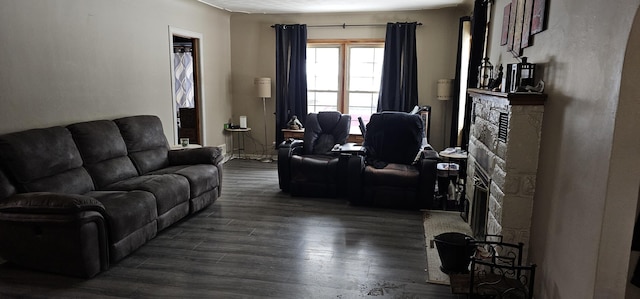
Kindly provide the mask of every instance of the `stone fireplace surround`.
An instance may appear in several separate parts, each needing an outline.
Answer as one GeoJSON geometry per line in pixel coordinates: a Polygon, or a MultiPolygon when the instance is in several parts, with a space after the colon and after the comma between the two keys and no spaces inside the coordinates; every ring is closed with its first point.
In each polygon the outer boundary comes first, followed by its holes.
{"type": "Polygon", "coordinates": [[[531,226],[531,220],[538,162],[544,106],[546,95],[535,93],[501,93],[478,89],[469,89],[468,93],[473,99],[467,167],[466,190],[466,197],[470,202],[470,211],[474,210],[474,176],[477,180],[476,172],[484,172],[488,177],[489,192],[485,211],[478,213],[471,213],[467,219],[471,225],[479,214],[486,217],[484,231],[488,234],[504,235],[504,242],[514,243],[521,242],[525,244],[525,256],[526,258],[531,226]]]}

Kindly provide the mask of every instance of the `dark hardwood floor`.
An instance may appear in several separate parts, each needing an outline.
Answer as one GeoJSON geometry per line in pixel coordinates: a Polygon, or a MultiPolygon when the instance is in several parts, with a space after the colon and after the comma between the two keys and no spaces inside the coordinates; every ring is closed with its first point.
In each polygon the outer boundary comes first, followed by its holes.
{"type": "Polygon", "coordinates": [[[159,233],[157,237],[129,256],[94,278],[86,280],[32,271],[7,264],[0,265],[0,298],[312,298],[454,298],[448,287],[426,283],[426,258],[421,213],[417,211],[399,211],[350,206],[344,199],[294,198],[281,192],[278,187],[276,164],[245,160],[233,160],[225,164],[222,196],[211,206],[199,213],[159,233]]]}

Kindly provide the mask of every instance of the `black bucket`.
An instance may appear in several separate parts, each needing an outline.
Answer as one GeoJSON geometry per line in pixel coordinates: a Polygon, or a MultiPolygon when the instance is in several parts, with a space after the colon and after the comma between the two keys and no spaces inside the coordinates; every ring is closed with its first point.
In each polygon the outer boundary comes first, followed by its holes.
{"type": "Polygon", "coordinates": [[[440,270],[447,274],[460,273],[467,273],[470,261],[470,257],[474,252],[475,248],[473,245],[469,245],[467,239],[473,240],[473,238],[465,234],[454,232],[448,232],[435,236],[434,240],[441,262],[440,270]]]}

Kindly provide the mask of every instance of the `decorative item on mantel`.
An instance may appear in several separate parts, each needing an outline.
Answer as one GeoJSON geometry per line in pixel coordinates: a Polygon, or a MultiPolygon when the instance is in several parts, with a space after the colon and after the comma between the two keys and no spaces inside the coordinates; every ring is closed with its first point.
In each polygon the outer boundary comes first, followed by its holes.
{"type": "Polygon", "coordinates": [[[488,57],[484,57],[483,61],[479,67],[478,68],[479,72],[478,73],[478,88],[483,89],[488,89],[490,84],[493,77],[493,66],[490,62],[488,57]]]}
{"type": "Polygon", "coordinates": [[[510,83],[509,92],[526,91],[525,86],[534,86],[535,70],[536,65],[528,62],[526,57],[521,57],[521,63],[514,64],[510,64],[509,70],[510,74],[510,83]]]}
{"type": "Polygon", "coordinates": [[[502,64],[500,64],[497,69],[494,79],[492,79],[489,85],[489,89],[493,91],[500,91],[501,87],[501,86],[505,84],[503,78],[504,73],[503,72],[503,68],[502,64]]]}

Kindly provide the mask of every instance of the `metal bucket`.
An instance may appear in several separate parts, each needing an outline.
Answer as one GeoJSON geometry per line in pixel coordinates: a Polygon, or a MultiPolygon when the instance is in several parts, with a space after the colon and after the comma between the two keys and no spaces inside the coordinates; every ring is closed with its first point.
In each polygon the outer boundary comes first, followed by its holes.
{"type": "Polygon", "coordinates": [[[475,240],[471,237],[462,233],[452,232],[448,232],[435,236],[434,240],[441,262],[440,270],[447,274],[458,273],[467,273],[470,262],[470,256],[474,253],[475,247],[469,244],[468,240],[475,240]]]}

